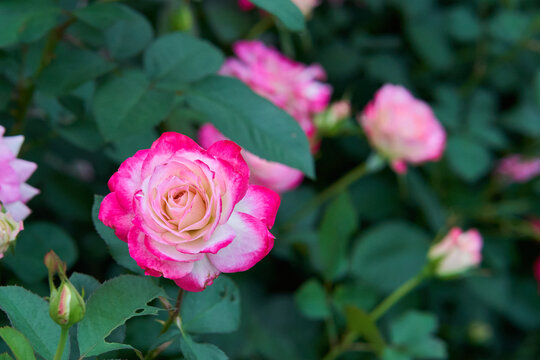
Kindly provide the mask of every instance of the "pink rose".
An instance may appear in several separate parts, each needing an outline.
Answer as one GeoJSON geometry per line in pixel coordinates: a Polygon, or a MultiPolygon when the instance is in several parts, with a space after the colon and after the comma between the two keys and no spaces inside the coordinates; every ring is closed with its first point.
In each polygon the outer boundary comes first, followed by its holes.
{"type": "Polygon", "coordinates": [[[519,155],[511,155],[501,159],[496,170],[496,173],[507,181],[517,183],[524,183],[530,180],[540,174],[540,158],[534,158],[526,159],[519,155]]]}
{"type": "MultiPolygon", "coordinates": [[[[265,160],[243,149],[242,150],[242,155],[251,170],[250,183],[263,186],[279,193],[291,190],[298,186],[301,182],[303,178],[302,172],[298,170],[279,163],[265,160]]],[[[211,124],[204,124],[199,131],[198,138],[199,142],[203,147],[208,148],[218,141],[227,140],[227,138],[222,134],[211,124]]]]}
{"type": "Polygon", "coordinates": [[[241,147],[230,141],[218,141],[205,150],[188,137],[177,133],[165,133],[148,149],[138,151],[133,157],[126,159],[109,181],[110,194],[105,197],[101,205],[99,219],[106,225],[114,229],[118,237],[128,243],[130,254],[147,275],[162,276],[174,280],[177,285],[189,291],[201,291],[207,286],[222,272],[230,273],[248,270],[267,255],[273,246],[273,237],[269,230],[273,225],[280,201],[279,196],[267,188],[249,184],[249,169],[241,154],[241,147]]]}
{"type": "Polygon", "coordinates": [[[16,158],[25,139],[22,135],[9,137],[3,136],[5,132],[5,128],[0,125],[0,202],[16,221],[23,220],[32,212],[25,204],[40,191],[25,183],[38,166],[35,163],[16,158]]]}
{"type": "Polygon", "coordinates": [[[370,142],[383,156],[389,159],[394,170],[399,173],[406,173],[407,163],[418,164],[428,161],[438,160],[442,155],[445,147],[446,139],[445,131],[434,115],[430,107],[425,102],[415,99],[404,87],[387,84],[377,91],[374,98],[364,109],[359,121],[363,127],[370,142]]]}
{"type": "MultiPolygon", "coordinates": [[[[320,0],[292,0],[292,1],[300,10],[304,15],[307,15],[311,13],[314,8],[320,4],[320,0]]],[[[249,0],[238,0],[238,4],[241,9],[245,11],[253,10],[254,6],[249,0]]]]}
{"type": "Polygon", "coordinates": [[[459,228],[452,228],[445,238],[438,243],[432,246],[428,254],[429,259],[437,263],[435,271],[438,276],[450,276],[459,274],[466,271],[480,263],[482,258],[481,253],[483,242],[480,233],[474,229],[464,232],[459,228]]]}
{"type": "Polygon", "coordinates": [[[313,120],[314,115],[325,110],[329,103],[332,90],[330,86],[319,81],[325,79],[326,75],[323,68],[318,65],[305,66],[286,57],[274,49],[267,47],[260,41],[239,41],[234,44],[233,48],[237,57],[227,59],[220,72],[221,74],[235,77],[243,81],[255,92],[261,96],[266,98],[289,113],[299,123],[314,147],[316,129],[313,120]]]}

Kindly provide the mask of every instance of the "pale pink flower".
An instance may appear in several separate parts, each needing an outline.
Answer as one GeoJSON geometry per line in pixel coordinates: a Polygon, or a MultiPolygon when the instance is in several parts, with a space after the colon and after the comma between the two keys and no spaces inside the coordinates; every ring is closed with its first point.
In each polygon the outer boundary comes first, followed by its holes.
{"type": "MultiPolygon", "coordinates": [[[[250,169],[250,183],[263,186],[279,193],[291,190],[298,186],[301,182],[303,178],[302,172],[298,170],[279,163],[265,160],[251,153],[242,148],[242,155],[250,169]]],[[[202,147],[208,148],[217,141],[227,140],[227,138],[222,134],[211,124],[204,124],[199,131],[198,140],[202,147]]]]}
{"type": "Polygon", "coordinates": [[[326,79],[326,74],[323,68],[317,64],[308,66],[291,60],[276,50],[265,46],[261,41],[238,41],[233,47],[236,57],[227,59],[220,72],[221,74],[235,77],[243,81],[254,91],[272,102],[289,113],[300,125],[310,140],[315,138],[316,129],[313,122],[314,115],[325,110],[328,105],[332,91],[330,85],[318,81],[326,79]]]}
{"type": "Polygon", "coordinates": [[[400,86],[387,84],[377,91],[374,98],[364,109],[359,120],[370,142],[379,152],[383,156],[389,159],[394,170],[399,173],[406,173],[407,163],[418,164],[428,161],[435,161],[441,158],[445,147],[446,135],[442,126],[436,118],[428,104],[413,97],[408,90],[400,86]]]}
{"type": "Polygon", "coordinates": [[[3,136],[5,132],[5,128],[0,125],[0,201],[8,212],[18,221],[23,220],[32,212],[25,204],[40,191],[39,190],[25,183],[38,166],[35,163],[16,158],[24,141],[23,135],[15,136],[3,136]]]}
{"type": "Polygon", "coordinates": [[[432,246],[428,254],[429,259],[437,262],[435,271],[438,276],[451,276],[459,274],[468,270],[473,267],[477,266],[481,261],[482,257],[481,252],[483,244],[482,238],[479,232],[474,229],[464,232],[459,228],[452,228],[448,234],[438,243],[432,246]]]}
{"type": "MultiPolygon", "coordinates": [[[[305,16],[309,15],[313,10],[315,7],[319,5],[321,1],[319,0],[292,0],[292,1],[300,10],[305,16]]],[[[254,5],[248,0],[238,0],[239,5],[242,10],[246,11],[250,10],[254,8],[254,5]]]]}
{"type": "Polygon", "coordinates": [[[540,158],[532,158],[528,159],[524,158],[520,155],[510,155],[500,160],[498,167],[496,169],[496,173],[507,181],[517,183],[523,183],[528,181],[540,174],[540,158]]]}
{"type": "Polygon", "coordinates": [[[2,211],[1,204],[0,205],[0,259],[4,257],[4,254],[15,241],[20,231],[23,230],[23,222],[15,220],[13,216],[9,213],[2,211]]]}
{"type": "Polygon", "coordinates": [[[177,285],[189,291],[201,291],[222,272],[226,273],[244,271],[250,268],[267,255],[273,246],[274,238],[269,230],[273,225],[280,201],[279,195],[264,187],[249,184],[249,169],[241,154],[241,147],[230,141],[218,141],[205,150],[188,137],[177,133],[164,133],[149,149],[141,150],[123,162],[118,170],[109,181],[110,194],[105,197],[100,207],[99,218],[105,225],[113,228],[120,239],[127,242],[130,254],[147,275],[165,277],[174,280],[177,285]]]}

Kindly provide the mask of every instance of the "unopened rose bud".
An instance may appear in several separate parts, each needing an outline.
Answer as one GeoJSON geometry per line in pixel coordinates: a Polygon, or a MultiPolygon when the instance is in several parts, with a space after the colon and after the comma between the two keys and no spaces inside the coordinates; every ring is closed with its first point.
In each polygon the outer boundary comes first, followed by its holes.
{"type": "Polygon", "coordinates": [[[170,15],[170,22],[172,30],[185,31],[190,31],[193,25],[193,17],[191,7],[187,4],[181,4],[178,8],[172,11],[170,15]]]}
{"type": "Polygon", "coordinates": [[[431,247],[428,255],[436,275],[443,277],[449,277],[458,275],[478,265],[481,261],[481,251],[483,243],[481,235],[474,229],[464,232],[459,228],[453,228],[446,236],[443,240],[431,247]]]}
{"type": "Polygon", "coordinates": [[[340,126],[345,120],[351,116],[351,108],[350,104],[347,100],[343,100],[331,104],[327,110],[323,112],[316,115],[315,119],[315,123],[318,130],[321,134],[332,134],[336,133],[340,126]]]}
{"type": "Polygon", "coordinates": [[[49,313],[51,318],[58,324],[63,327],[70,327],[84,318],[85,310],[85,304],[82,297],[68,280],[64,280],[61,284],[59,288],[52,291],[49,306],[49,313]]]}
{"type": "Polygon", "coordinates": [[[64,266],[62,262],[55,252],[51,250],[45,255],[44,259],[44,263],[48,270],[51,275],[53,275],[58,272],[59,265],[60,266],[64,266]]]}
{"type": "Polygon", "coordinates": [[[23,221],[17,221],[13,218],[11,214],[4,212],[0,210],[0,258],[3,258],[5,252],[14,244],[18,234],[23,228],[23,221]]]}

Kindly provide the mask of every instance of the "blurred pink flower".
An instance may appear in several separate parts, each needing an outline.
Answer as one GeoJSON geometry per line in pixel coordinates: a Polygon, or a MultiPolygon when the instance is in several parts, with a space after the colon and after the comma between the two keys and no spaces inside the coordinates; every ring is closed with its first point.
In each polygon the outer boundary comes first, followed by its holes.
{"type": "Polygon", "coordinates": [[[482,238],[479,232],[474,229],[464,232],[459,228],[452,228],[448,234],[438,243],[432,246],[428,254],[428,258],[433,261],[437,261],[435,272],[440,276],[451,276],[459,274],[466,271],[480,263],[482,258],[481,252],[483,244],[482,238]]]}
{"type": "Polygon", "coordinates": [[[538,285],[539,293],[540,291],[540,256],[539,256],[534,263],[533,268],[533,273],[538,285]]]}
{"type": "Polygon", "coordinates": [[[428,104],[413,97],[408,90],[401,86],[386,84],[377,91],[373,100],[367,104],[358,120],[362,125],[371,144],[385,157],[389,159],[394,170],[399,173],[406,173],[407,163],[418,164],[428,161],[435,161],[441,158],[446,144],[446,135],[444,129],[435,116],[428,104]]]}
{"type": "MultiPolygon", "coordinates": [[[[306,15],[310,14],[315,7],[319,5],[321,1],[319,0],[292,0],[292,1],[300,10],[304,15],[306,15]]],[[[254,5],[248,0],[238,0],[239,5],[242,10],[246,11],[250,10],[254,8],[254,5]]]]}
{"type": "MultiPolygon", "coordinates": [[[[243,149],[242,150],[242,155],[250,169],[250,183],[263,186],[280,193],[291,190],[298,186],[301,182],[303,178],[302,172],[298,170],[276,162],[271,162],[263,159],[243,149]]],[[[217,141],[226,140],[228,139],[222,134],[211,124],[204,124],[199,131],[198,139],[201,146],[208,148],[217,141]]]]}
{"type": "Polygon", "coordinates": [[[314,146],[316,129],[313,120],[314,115],[325,110],[328,105],[332,91],[331,87],[327,84],[320,82],[326,78],[326,73],[320,65],[312,65],[308,66],[291,60],[276,50],[268,47],[259,41],[238,41],[233,47],[236,57],[227,59],[220,73],[238,78],[248,85],[255,92],[271,101],[294,117],[312,142],[312,149],[314,146]]]}
{"type": "Polygon", "coordinates": [[[32,211],[24,204],[40,192],[39,190],[25,183],[38,166],[35,163],[16,158],[17,157],[25,137],[21,135],[8,137],[4,136],[5,128],[0,125],[0,201],[6,209],[13,217],[17,221],[24,220],[32,211]]]}
{"type": "Polygon", "coordinates": [[[523,183],[528,181],[540,174],[540,158],[532,158],[528,159],[524,158],[520,155],[515,154],[506,157],[500,160],[499,164],[496,170],[496,173],[507,181],[517,183],[523,183]]]}

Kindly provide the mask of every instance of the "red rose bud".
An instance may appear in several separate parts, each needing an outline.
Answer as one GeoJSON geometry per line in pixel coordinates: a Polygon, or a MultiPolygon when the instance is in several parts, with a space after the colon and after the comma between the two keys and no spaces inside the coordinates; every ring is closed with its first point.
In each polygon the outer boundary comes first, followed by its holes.
{"type": "Polygon", "coordinates": [[[82,297],[68,280],[63,281],[58,289],[53,289],[50,300],[49,311],[50,317],[58,324],[63,327],[70,327],[84,318],[85,310],[85,304],[82,297]]]}

